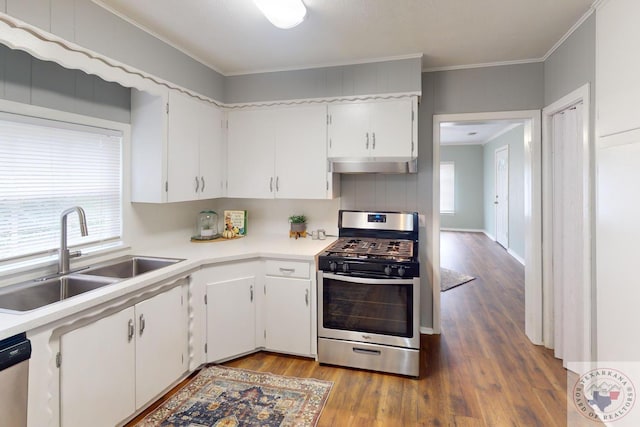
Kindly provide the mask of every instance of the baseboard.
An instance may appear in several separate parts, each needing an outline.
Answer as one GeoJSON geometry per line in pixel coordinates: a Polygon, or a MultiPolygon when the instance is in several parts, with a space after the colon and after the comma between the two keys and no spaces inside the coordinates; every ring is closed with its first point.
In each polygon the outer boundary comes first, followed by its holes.
{"type": "Polygon", "coordinates": [[[487,237],[493,241],[496,241],[496,238],[485,230],[482,230],[482,231],[487,237]]]}
{"type": "Polygon", "coordinates": [[[420,329],[420,333],[422,334],[429,335],[433,335],[434,333],[433,328],[426,327],[422,327],[421,325],[420,329]]]}
{"type": "Polygon", "coordinates": [[[440,231],[462,232],[464,232],[482,233],[483,231],[484,230],[476,229],[472,229],[452,228],[440,228],[440,231]]]}
{"type": "Polygon", "coordinates": [[[518,255],[510,249],[507,249],[507,253],[513,257],[515,259],[521,264],[524,266],[525,265],[525,261],[518,255]]]}

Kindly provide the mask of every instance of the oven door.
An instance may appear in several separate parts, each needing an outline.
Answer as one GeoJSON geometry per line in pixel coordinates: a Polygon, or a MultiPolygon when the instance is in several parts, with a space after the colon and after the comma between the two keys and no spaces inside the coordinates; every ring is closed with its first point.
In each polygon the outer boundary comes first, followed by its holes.
{"type": "Polygon", "coordinates": [[[419,323],[419,278],[408,279],[392,278],[376,278],[342,275],[319,271],[318,276],[319,293],[318,298],[318,337],[338,339],[418,349],[420,344],[419,323]]]}

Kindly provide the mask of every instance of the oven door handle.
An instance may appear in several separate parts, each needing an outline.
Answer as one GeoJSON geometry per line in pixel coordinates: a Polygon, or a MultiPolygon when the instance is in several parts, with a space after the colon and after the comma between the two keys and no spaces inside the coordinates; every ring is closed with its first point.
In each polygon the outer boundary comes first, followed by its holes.
{"type": "Polygon", "coordinates": [[[323,278],[336,280],[346,282],[362,284],[370,284],[375,285],[383,283],[404,284],[412,284],[414,279],[387,278],[368,278],[346,275],[341,275],[330,273],[326,273],[322,272],[322,276],[323,278]]]}

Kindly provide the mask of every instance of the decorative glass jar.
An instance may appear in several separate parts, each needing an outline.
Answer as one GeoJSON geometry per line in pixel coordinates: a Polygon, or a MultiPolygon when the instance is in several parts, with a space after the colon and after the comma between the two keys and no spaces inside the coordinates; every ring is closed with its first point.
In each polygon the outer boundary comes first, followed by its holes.
{"type": "Polygon", "coordinates": [[[211,210],[204,210],[199,213],[196,224],[196,232],[195,234],[198,239],[205,240],[213,239],[218,237],[218,217],[217,213],[211,210]]]}

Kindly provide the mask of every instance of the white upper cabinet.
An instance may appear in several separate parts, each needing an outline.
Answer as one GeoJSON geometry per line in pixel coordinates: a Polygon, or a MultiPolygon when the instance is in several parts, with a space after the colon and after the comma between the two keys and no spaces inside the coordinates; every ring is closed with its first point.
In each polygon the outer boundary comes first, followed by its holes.
{"type": "Polygon", "coordinates": [[[227,189],[227,197],[250,198],[317,199],[331,198],[331,177],[328,173],[326,147],[326,106],[300,106],[288,108],[231,111],[228,115],[228,137],[227,156],[228,160],[227,189]]]}
{"type": "Polygon", "coordinates": [[[213,105],[176,91],[169,91],[164,95],[151,94],[133,89],[132,96],[132,201],[157,203],[164,202],[174,202],[222,197],[223,157],[222,111],[213,105]]]}
{"type": "Polygon", "coordinates": [[[329,159],[413,159],[417,157],[417,122],[415,118],[417,111],[417,101],[414,97],[396,100],[353,103],[330,105],[328,111],[329,116],[328,135],[329,140],[328,155],[329,159]]]}
{"type": "Polygon", "coordinates": [[[227,197],[255,198],[274,198],[274,184],[275,135],[274,110],[253,110],[251,111],[232,111],[228,113],[227,174],[227,197]]]}
{"type": "Polygon", "coordinates": [[[596,50],[597,93],[596,97],[598,114],[597,132],[600,137],[640,128],[640,116],[637,112],[637,101],[640,97],[640,86],[638,78],[640,74],[640,57],[634,53],[640,50],[640,26],[637,22],[637,18],[640,14],[640,3],[636,0],[617,0],[605,2],[598,8],[596,17],[597,21],[596,50]]]}

